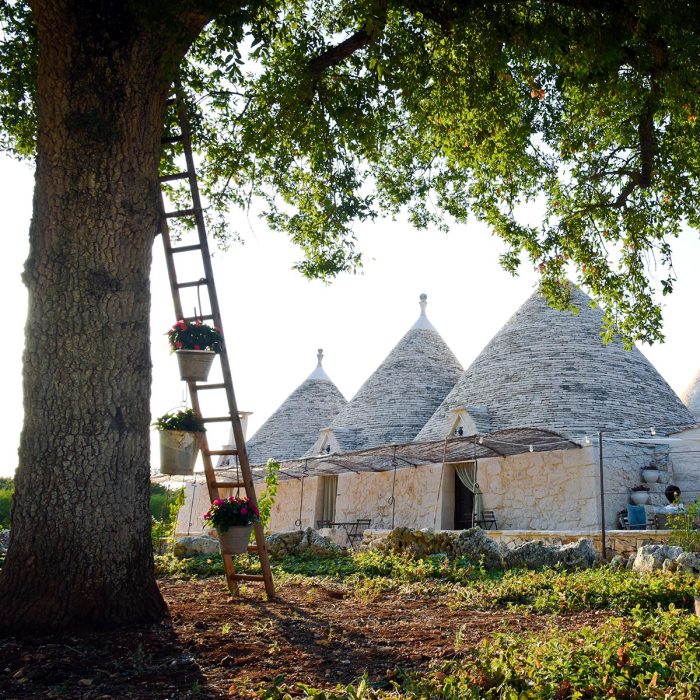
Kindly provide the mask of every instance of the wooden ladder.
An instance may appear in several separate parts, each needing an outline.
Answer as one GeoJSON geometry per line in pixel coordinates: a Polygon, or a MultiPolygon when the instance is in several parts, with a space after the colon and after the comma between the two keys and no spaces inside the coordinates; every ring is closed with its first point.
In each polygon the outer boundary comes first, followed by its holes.
{"type": "MultiPolygon", "coordinates": [[[[161,212],[160,225],[176,320],[209,320],[223,334],[223,327],[215,284],[191,145],[189,125],[182,92],[177,88],[174,97],[168,100],[168,106],[175,108],[178,133],[165,132],[162,139],[163,146],[181,144],[186,165],[186,170],[160,177],[161,183],[187,179],[192,203],[190,208],[167,212],[164,193],[161,189],[160,206],[161,212]],[[208,294],[210,314],[193,317],[184,317],[180,289],[197,287],[197,294],[203,287],[208,294]],[[175,259],[178,254],[200,251],[204,275],[200,280],[180,282],[177,275],[175,259]],[[193,245],[173,246],[168,221],[181,217],[194,217],[198,242],[193,245]]],[[[235,397],[225,338],[219,356],[223,383],[199,383],[187,380],[193,409],[205,424],[227,422],[231,425],[235,446],[229,449],[210,450],[205,432],[200,446],[210,501],[223,497],[219,489],[244,489],[247,496],[257,509],[257,501],[241,421],[235,397]],[[202,415],[199,397],[200,391],[225,391],[229,415],[208,417],[202,415]],[[211,457],[237,456],[242,481],[218,481],[211,457]]],[[[268,598],[274,598],[275,590],[261,522],[254,524],[255,544],[248,546],[248,553],[257,553],[262,569],[262,575],[236,573],[231,554],[222,554],[228,588],[234,595],[239,593],[238,582],[260,581],[264,583],[268,598]]]]}

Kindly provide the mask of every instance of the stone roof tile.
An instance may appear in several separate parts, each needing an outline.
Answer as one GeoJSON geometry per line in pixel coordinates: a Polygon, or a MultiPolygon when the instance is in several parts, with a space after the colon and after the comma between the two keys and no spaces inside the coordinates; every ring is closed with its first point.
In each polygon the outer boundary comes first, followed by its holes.
{"type": "Polygon", "coordinates": [[[487,405],[491,431],[519,427],[543,428],[572,436],[603,430],[614,430],[655,426],[667,434],[673,426],[682,427],[694,422],[688,410],[657,371],[637,348],[626,351],[618,339],[605,346],[601,339],[602,313],[581,290],[572,288],[572,300],[579,309],[578,315],[553,309],[539,293],[534,293],[487,345],[417,436],[416,441],[442,438],[452,425],[453,418],[449,410],[462,406],[487,405]]]}

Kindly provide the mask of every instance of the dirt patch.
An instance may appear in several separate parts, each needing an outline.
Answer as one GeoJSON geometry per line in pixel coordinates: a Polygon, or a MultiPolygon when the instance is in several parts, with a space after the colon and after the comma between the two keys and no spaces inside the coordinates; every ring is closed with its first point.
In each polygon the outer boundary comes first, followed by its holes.
{"type": "Polygon", "coordinates": [[[594,612],[553,616],[451,609],[443,599],[386,593],[367,599],[336,585],[290,584],[278,586],[278,599],[267,602],[258,587],[250,586],[240,598],[231,598],[219,578],[190,582],[163,580],[160,585],[173,617],[170,624],[60,639],[0,640],[0,698],[182,698],[241,697],[258,685],[284,675],[285,683],[303,682],[320,688],[349,683],[367,673],[370,681],[379,684],[387,682],[397,669],[427,669],[431,662],[455,657],[494,632],[576,628],[603,623],[606,613],[594,612]]]}

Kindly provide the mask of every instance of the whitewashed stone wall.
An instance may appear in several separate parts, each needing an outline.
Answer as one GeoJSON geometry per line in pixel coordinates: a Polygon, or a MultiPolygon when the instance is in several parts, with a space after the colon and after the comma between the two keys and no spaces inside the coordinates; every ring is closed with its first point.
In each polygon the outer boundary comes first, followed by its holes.
{"type": "Polygon", "coordinates": [[[492,458],[480,460],[478,466],[478,479],[483,495],[484,509],[494,511],[499,529],[528,529],[555,530],[594,527],[599,520],[597,497],[597,469],[592,448],[588,448],[540,453],[530,452],[506,458],[492,458]]]}
{"type": "MultiPolygon", "coordinates": [[[[430,465],[413,468],[397,469],[394,493],[395,502],[394,523],[398,525],[415,528],[429,527],[438,528],[442,527],[441,465],[430,465]]],[[[392,505],[390,501],[394,472],[367,472],[356,474],[347,473],[339,475],[336,505],[336,521],[352,521],[358,519],[371,519],[371,527],[390,528],[392,524],[392,505]]]]}
{"type": "Polygon", "coordinates": [[[316,528],[316,522],[318,518],[317,507],[318,500],[317,495],[321,480],[317,477],[306,477],[303,482],[303,500],[302,496],[302,481],[295,479],[281,480],[278,485],[277,497],[271,512],[270,531],[275,532],[297,529],[304,529],[310,527],[316,528]],[[301,526],[297,523],[300,517],[300,507],[301,509],[301,526]]]}
{"type": "Polygon", "coordinates": [[[681,490],[681,502],[692,503],[700,499],[700,428],[695,428],[673,435],[672,437],[681,438],[682,442],[672,444],[670,448],[670,459],[673,465],[673,481],[681,490]]]}
{"type": "MultiPolygon", "coordinates": [[[[499,530],[590,530],[600,527],[600,496],[598,448],[595,444],[584,448],[540,453],[526,453],[506,458],[488,458],[479,461],[478,480],[483,494],[484,508],[494,511],[499,530]]],[[[698,440],[696,454],[688,454],[688,444],[670,450],[663,448],[640,447],[623,443],[604,442],[606,528],[617,528],[617,513],[628,506],[630,487],[641,483],[641,469],[653,463],[661,469],[661,482],[651,485],[652,506],[666,505],[665,487],[671,480],[683,490],[683,501],[692,502],[700,489],[700,429],[681,434],[698,440]]],[[[454,529],[454,466],[447,464],[397,469],[394,493],[394,527],[454,529]]],[[[382,472],[344,473],[339,475],[335,520],[341,522],[369,518],[372,528],[392,528],[392,471],[382,472]]],[[[273,507],[270,528],[274,532],[298,528],[301,494],[301,480],[280,480],[277,500],[273,507]]],[[[193,506],[191,500],[192,487],[189,483],[187,501],[178,518],[177,535],[202,532],[201,516],[209,506],[206,485],[197,484],[193,506]]],[[[301,506],[301,528],[315,527],[322,511],[321,478],[309,477],[304,480],[303,502],[301,506]]]]}

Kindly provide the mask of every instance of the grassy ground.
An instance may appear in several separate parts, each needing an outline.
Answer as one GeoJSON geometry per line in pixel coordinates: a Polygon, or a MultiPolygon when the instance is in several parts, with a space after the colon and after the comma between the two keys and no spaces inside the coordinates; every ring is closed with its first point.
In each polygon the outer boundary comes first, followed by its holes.
{"type": "MultiPolygon", "coordinates": [[[[700,620],[691,611],[694,596],[698,594],[698,582],[694,576],[662,573],[646,575],[603,567],[570,574],[556,570],[535,572],[512,571],[492,576],[465,561],[451,562],[439,554],[424,560],[362,552],[353,556],[323,560],[291,558],[273,566],[277,582],[332,587],[366,603],[390,597],[394,600],[437,600],[448,609],[465,611],[465,624],[454,634],[455,659],[436,661],[423,670],[398,673],[383,687],[362,680],[332,689],[279,682],[257,689],[257,696],[271,698],[302,697],[348,700],[352,698],[503,698],[509,700],[533,698],[674,698],[692,700],[700,698],[700,620]],[[592,611],[606,611],[603,622],[571,629],[502,630],[486,636],[476,647],[461,642],[467,638],[470,611],[487,611],[574,618],[579,614],[583,620],[592,611]]],[[[185,579],[222,571],[216,558],[196,558],[180,561],[165,557],[158,560],[162,573],[185,579]]]]}

